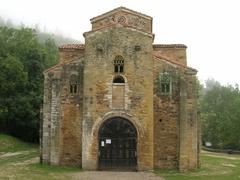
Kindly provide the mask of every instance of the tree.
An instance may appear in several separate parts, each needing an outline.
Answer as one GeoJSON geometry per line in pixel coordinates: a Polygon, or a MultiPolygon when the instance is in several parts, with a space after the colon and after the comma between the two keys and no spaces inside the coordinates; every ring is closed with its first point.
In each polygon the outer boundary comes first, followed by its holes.
{"type": "Polygon", "coordinates": [[[0,61],[0,86],[1,84],[0,93],[1,94],[0,101],[0,118],[1,128],[5,128],[7,130],[5,131],[10,131],[10,127],[12,123],[14,122],[10,121],[9,115],[13,114],[13,109],[15,109],[18,105],[15,100],[22,96],[24,94],[23,92],[26,87],[27,81],[27,74],[24,70],[22,63],[14,57],[10,55],[0,61]]]}
{"type": "Polygon", "coordinates": [[[43,70],[56,63],[58,59],[58,53],[57,48],[53,40],[49,39],[43,42],[40,42],[35,31],[35,30],[27,28],[15,29],[4,26],[0,28],[0,105],[0,130],[20,138],[24,140],[34,142],[38,141],[39,117],[43,94],[43,70]]]}
{"type": "Polygon", "coordinates": [[[208,87],[206,88],[207,90],[200,101],[201,112],[202,122],[202,134],[203,138],[202,138],[204,142],[209,141],[213,144],[213,148],[230,149],[240,149],[240,130],[239,132],[240,126],[240,94],[239,89],[237,85],[234,87],[230,85],[226,86],[221,86],[220,83],[216,83],[212,86],[211,82],[209,87],[208,85],[210,84],[206,84],[208,87]]]}

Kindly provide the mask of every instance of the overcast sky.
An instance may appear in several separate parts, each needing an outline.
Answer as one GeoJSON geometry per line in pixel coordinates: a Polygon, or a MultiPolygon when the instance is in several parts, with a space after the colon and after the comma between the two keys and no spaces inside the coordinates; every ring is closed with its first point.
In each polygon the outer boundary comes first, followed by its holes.
{"type": "Polygon", "coordinates": [[[236,83],[240,84],[240,72],[239,68],[240,54],[240,0],[147,0],[62,0],[0,0],[0,16],[11,19],[15,22],[19,23],[23,23],[30,26],[38,25],[41,29],[45,29],[51,32],[60,32],[65,35],[79,40],[85,42],[82,34],[91,28],[89,19],[96,16],[118,7],[123,6],[143,13],[153,17],[153,33],[155,33],[155,39],[154,43],[159,44],[165,44],[178,43],[185,44],[189,47],[187,48],[188,65],[198,70],[198,77],[202,82],[208,78],[213,78],[223,84],[229,83],[233,85],[236,83]]]}

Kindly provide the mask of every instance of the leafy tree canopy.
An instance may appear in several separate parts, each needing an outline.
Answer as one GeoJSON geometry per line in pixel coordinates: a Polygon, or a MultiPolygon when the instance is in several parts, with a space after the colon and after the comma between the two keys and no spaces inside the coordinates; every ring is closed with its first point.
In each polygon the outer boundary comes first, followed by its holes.
{"type": "Polygon", "coordinates": [[[0,31],[0,130],[28,141],[38,141],[39,118],[40,108],[42,103],[43,85],[43,70],[58,62],[58,50],[54,40],[50,39],[40,42],[35,30],[28,28],[17,29],[4,26],[0,26],[0,31]]]}
{"type": "Polygon", "coordinates": [[[231,149],[240,150],[240,108],[240,93],[238,85],[234,87],[230,85],[226,86],[222,86],[219,82],[213,80],[209,80],[206,82],[206,86],[203,90],[204,92],[200,100],[200,105],[202,124],[202,136],[203,142],[211,142],[214,148],[227,149],[231,149]]]}

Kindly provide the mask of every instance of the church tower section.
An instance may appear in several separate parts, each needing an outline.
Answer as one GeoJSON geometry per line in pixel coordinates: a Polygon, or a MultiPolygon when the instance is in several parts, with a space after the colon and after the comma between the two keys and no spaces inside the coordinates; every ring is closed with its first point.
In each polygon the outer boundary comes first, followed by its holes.
{"type": "Polygon", "coordinates": [[[41,148],[41,158],[42,162],[54,165],[77,166],[81,166],[81,146],[82,128],[83,94],[83,73],[84,51],[84,46],[80,45],[76,46],[68,45],[59,47],[60,58],[59,63],[44,72],[44,95],[43,114],[43,118],[41,148]]]}
{"type": "Polygon", "coordinates": [[[183,171],[189,169],[197,168],[199,164],[199,159],[198,155],[200,150],[199,147],[199,130],[200,128],[197,119],[197,89],[196,70],[187,66],[186,55],[186,46],[181,44],[172,44],[166,45],[153,45],[154,49],[154,102],[153,100],[154,108],[154,145],[155,143],[154,153],[155,167],[160,168],[178,168],[183,171]]]}
{"type": "Polygon", "coordinates": [[[135,125],[138,132],[137,151],[133,153],[137,156],[137,166],[138,170],[153,169],[153,78],[153,63],[152,59],[153,47],[152,49],[153,36],[150,31],[152,27],[147,27],[151,22],[152,18],[129,10],[125,8],[118,8],[108,13],[92,19],[93,30],[85,33],[85,58],[84,81],[84,104],[83,127],[83,163],[87,169],[98,168],[98,149],[99,143],[97,138],[98,132],[98,127],[106,120],[110,118],[123,117],[135,125]],[[140,19],[144,25],[137,25],[140,19]],[[98,29],[95,24],[99,25],[98,29]]]}

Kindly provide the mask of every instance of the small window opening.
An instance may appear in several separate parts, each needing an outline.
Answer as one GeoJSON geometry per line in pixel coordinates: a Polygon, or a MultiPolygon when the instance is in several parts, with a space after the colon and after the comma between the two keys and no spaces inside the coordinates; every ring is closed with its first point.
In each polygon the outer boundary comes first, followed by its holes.
{"type": "Polygon", "coordinates": [[[161,73],[159,76],[160,84],[160,92],[164,94],[169,94],[171,91],[171,85],[170,74],[167,72],[163,72],[165,73],[161,73]]]}
{"type": "Polygon", "coordinates": [[[135,51],[140,51],[141,50],[141,46],[137,45],[135,47],[135,51]]]}
{"type": "Polygon", "coordinates": [[[72,94],[76,94],[77,92],[77,83],[71,83],[70,86],[70,93],[72,94]]]}
{"type": "Polygon", "coordinates": [[[77,94],[78,90],[78,84],[77,77],[74,75],[72,75],[70,79],[70,87],[69,88],[70,94],[77,94]]]}
{"type": "Polygon", "coordinates": [[[125,83],[124,78],[122,76],[118,76],[114,78],[113,83],[125,83]]]}
{"type": "Polygon", "coordinates": [[[124,60],[122,56],[117,56],[114,61],[114,72],[117,73],[123,73],[124,71],[124,60]]]}
{"type": "Polygon", "coordinates": [[[114,68],[114,72],[118,72],[118,66],[115,65],[114,68]]]}
{"type": "Polygon", "coordinates": [[[120,67],[120,71],[122,74],[123,70],[123,65],[121,65],[120,67]]]}

